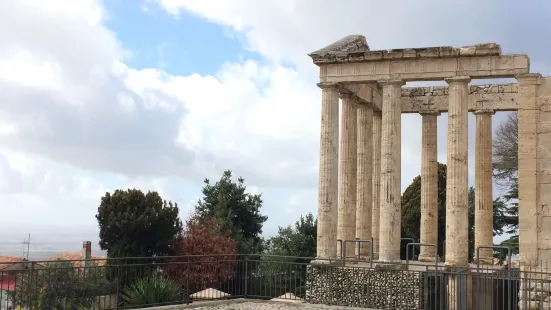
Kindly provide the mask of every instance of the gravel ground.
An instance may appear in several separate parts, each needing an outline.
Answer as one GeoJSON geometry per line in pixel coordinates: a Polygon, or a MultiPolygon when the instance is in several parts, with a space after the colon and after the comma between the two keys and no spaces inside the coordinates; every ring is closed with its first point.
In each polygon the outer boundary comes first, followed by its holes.
{"type": "Polygon", "coordinates": [[[241,302],[239,303],[231,303],[221,304],[203,307],[196,307],[192,309],[197,310],[319,310],[342,309],[358,309],[360,308],[340,307],[326,306],[303,303],[275,302],[241,302]]]}

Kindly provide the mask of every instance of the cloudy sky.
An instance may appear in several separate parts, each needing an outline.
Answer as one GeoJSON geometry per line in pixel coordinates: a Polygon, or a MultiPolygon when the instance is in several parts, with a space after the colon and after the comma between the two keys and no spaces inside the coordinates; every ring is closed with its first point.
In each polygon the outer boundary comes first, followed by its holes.
{"type": "MultiPolygon", "coordinates": [[[[82,0],[18,1],[0,0],[0,241],[21,240],[30,232],[37,243],[73,240],[77,251],[83,238],[98,241],[95,215],[100,197],[107,191],[130,187],[159,191],[165,199],[178,202],[185,218],[197,199],[205,176],[216,180],[226,168],[245,178],[251,192],[261,192],[265,200],[263,212],[270,217],[264,229],[266,235],[274,235],[278,225],[292,224],[304,212],[316,212],[321,91],[315,86],[317,69],[306,54],[350,34],[364,34],[372,49],[450,45],[460,46],[488,42],[499,43],[505,53],[525,53],[530,55],[533,72],[550,73],[551,31],[551,3],[544,1],[517,2],[512,0],[462,1],[281,0],[277,1],[239,0],[82,0]]],[[[402,189],[420,172],[420,116],[404,115],[402,130],[402,189]]],[[[445,113],[439,120],[439,161],[446,162],[446,117],[445,113]]],[[[471,183],[473,179],[474,119],[470,117],[471,183]]],[[[494,127],[507,116],[498,113],[495,118],[494,127]]]]}

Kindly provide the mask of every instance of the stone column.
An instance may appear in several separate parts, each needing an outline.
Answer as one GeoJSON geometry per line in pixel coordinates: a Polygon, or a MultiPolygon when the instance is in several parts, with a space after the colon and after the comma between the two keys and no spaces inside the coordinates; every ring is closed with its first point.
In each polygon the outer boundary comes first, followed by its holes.
{"type": "MultiPolygon", "coordinates": [[[[476,116],[475,160],[475,256],[476,250],[479,246],[489,246],[493,245],[493,203],[492,180],[492,120],[493,110],[480,110],[473,112],[476,116]]],[[[493,260],[493,249],[480,249],[480,256],[476,258],[480,263],[488,264],[492,264],[493,260]]]]}
{"type": "Polygon", "coordinates": [[[448,128],[446,205],[446,265],[451,266],[466,266],[468,263],[468,99],[469,89],[468,84],[470,81],[470,77],[453,77],[445,80],[449,85],[448,128]]]}
{"type": "MultiPolygon", "coordinates": [[[[421,112],[422,118],[422,152],[421,175],[421,212],[420,243],[438,244],[438,172],[437,149],[437,117],[441,113],[434,111],[429,111],[425,112],[421,112]]],[[[419,261],[434,261],[434,248],[422,246],[420,250],[419,261]]]]}
{"type": "Polygon", "coordinates": [[[523,262],[535,266],[538,264],[538,215],[540,212],[538,204],[538,178],[537,136],[539,113],[539,108],[537,102],[537,92],[541,76],[538,74],[526,74],[516,77],[518,81],[518,99],[519,103],[518,116],[518,157],[519,205],[522,206],[519,210],[519,253],[523,262]]]}
{"type": "MultiPolygon", "coordinates": [[[[345,94],[341,96],[342,102],[340,154],[339,189],[340,193],[338,199],[338,220],[337,239],[346,240],[354,240],[356,236],[356,201],[357,179],[357,100],[354,95],[345,94]]],[[[350,243],[346,245],[346,253],[343,254],[347,258],[353,258],[355,251],[354,243],[350,243]]]]}
{"type": "Polygon", "coordinates": [[[401,139],[401,86],[405,83],[401,80],[380,81],[383,90],[382,107],[381,164],[380,205],[379,260],[385,262],[391,262],[400,261],[401,214],[401,178],[400,174],[401,168],[401,149],[400,145],[401,139]]]}
{"type": "MultiPolygon", "coordinates": [[[[445,262],[448,267],[464,267],[468,265],[468,163],[468,111],[469,77],[453,77],[445,80],[449,85],[447,166],[446,209],[446,245],[445,262]]],[[[458,294],[466,294],[467,309],[471,309],[472,299],[471,277],[467,275],[467,291],[448,289],[448,310],[460,309],[461,299],[458,294]]],[[[450,275],[448,279],[448,287],[453,288],[459,288],[463,276],[457,275],[450,275]]],[[[458,271],[458,268],[451,271],[458,271]]]]}
{"type": "MultiPolygon", "coordinates": [[[[358,104],[357,121],[357,187],[356,232],[356,238],[363,240],[371,240],[372,226],[372,185],[373,145],[372,140],[373,108],[370,103],[358,104]]],[[[368,257],[371,246],[367,243],[361,243],[360,248],[360,257],[368,257]]]]}
{"type": "MultiPolygon", "coordinates": [[[[541,293],[534,292],[534,286],[541,282],[539,275],[547,266],[547,262],[541,260],[547,258],[540,256],[539,244],[545,244],[548,239],[540,240],[539,234],[542,230],[541,216],[542,212],[541,201],[541,191],[538,182],[538,174],[541,178],[539,155],[547,153],[545,148],[539,148],[542,142],[538,142],[538,125],[541,121],[541,112],[538,103],[538,88],[541,82],[541,74],[531,73],[517,76],[518,84],[518,164],[519,199],[519,251],[521,262],[519,305],[524,309],[538,309],[540,302],[541,293]]],[[[544,255],[549,252],[545,250],[544,255]]]]}
{"type": "Polygon", "coordinates": [[[373,111],[373,125],[372,129],[373,133],[373,162],[372,193],[372,231],[374,259],[378,259],[379,255],[379,237],[380,229],[379,231],[380,211],[380,197],[381,153],[381,141],[382,119],[382,115],[380,111],[373,111]]]}
{"type": "Polygon", "coordinates": [[[318,205],[317,246],[317,258],[324,259],[337,257],[337,236],[338,184],[338,161],[339,139],[339,95],[338,91],[334,86],[318,84],[322,89],[322,99],[320,145],[319,174],[318,205]]]}

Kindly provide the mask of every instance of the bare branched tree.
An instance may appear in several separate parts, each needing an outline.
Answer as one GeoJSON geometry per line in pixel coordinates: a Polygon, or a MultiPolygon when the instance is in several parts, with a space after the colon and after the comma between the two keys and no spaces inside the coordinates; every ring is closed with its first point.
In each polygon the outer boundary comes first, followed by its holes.
{"type": "Polygon", "coordinates": [[[501,123],[495,134],[495,138],[493,140],[493,175],[497,183],[501,185],[510,187],[515,185],[517,181],[518,163],[518,112],[514,112],[509,114],[508,118],[505,122],[501,123]]]}

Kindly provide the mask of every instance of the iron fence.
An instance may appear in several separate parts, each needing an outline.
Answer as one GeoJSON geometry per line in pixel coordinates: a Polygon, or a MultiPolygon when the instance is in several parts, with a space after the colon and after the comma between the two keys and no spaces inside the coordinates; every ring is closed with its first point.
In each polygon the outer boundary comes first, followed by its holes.
{"type": "Polygon", "coordinates": [[[514,310],[521,309],[551,309],[551,274],[546,264],[523,264],[519,267],[505,266],[475,265],[463,268],[450,268],[440,264],[410,261],[406,264],[382,264],[359,259],[343,260],[317,260],[312,264],[313,258],[261,255],[210,255],[202,256],[97,259],[89,260],[0,263],[0,305],[1,310],[13,309],[52,310],[124,309],[176,304],[185,304],[199,301],[241,298],[262,299],[294,299],[319,304],[385,309],[494,309],[514,310]]]}

